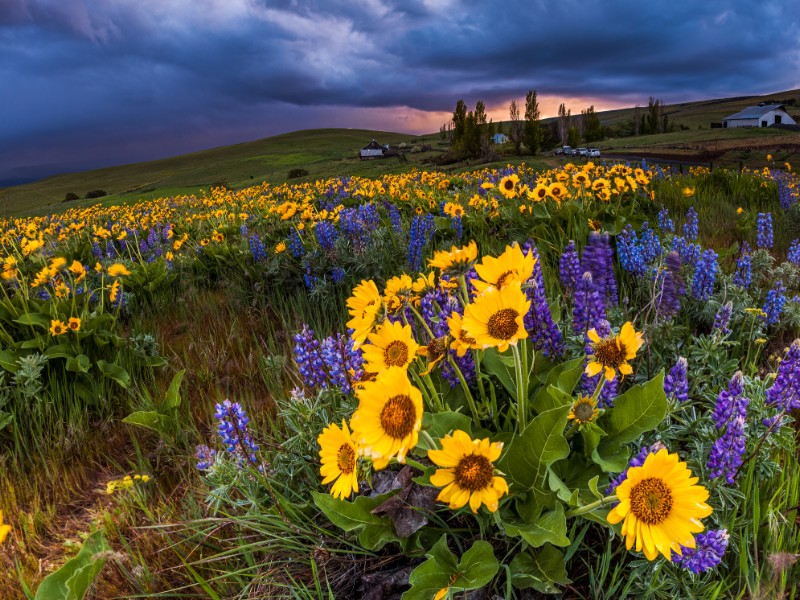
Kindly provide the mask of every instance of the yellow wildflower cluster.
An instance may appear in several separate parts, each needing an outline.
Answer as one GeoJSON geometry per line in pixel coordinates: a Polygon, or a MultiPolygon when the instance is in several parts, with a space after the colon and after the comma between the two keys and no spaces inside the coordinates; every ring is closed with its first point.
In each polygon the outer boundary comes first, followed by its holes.
{"type": "Polygon", "coordinates": [[[106,486],[106,493],[110,495],[118,491],[129,489],[133,487],[137,482],[146,483],[150,480],[150,476],[146,475],[135,474],[134,476],[127,475],[121,479],[109,481],[106,486]]]}

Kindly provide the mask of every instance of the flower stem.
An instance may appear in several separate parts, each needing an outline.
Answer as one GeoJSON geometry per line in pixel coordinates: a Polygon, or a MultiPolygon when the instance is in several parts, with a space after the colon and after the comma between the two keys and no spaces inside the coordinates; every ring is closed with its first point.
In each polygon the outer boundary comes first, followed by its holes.
{"type": "Polygon", "coordinates": [[[527,365],[523,363],[523,354],[526,363],[527,355],[527,349],[525,348],[521,351],[517,345],[512,345],[512,350],[515,366],[517,406],[517,414],[518,432],[522,433],[527,426],[527,385],[526,381],[527,365]]]}
{"type": "Polygon", "coordinates": [[[474,398],[464,377],[463,374],[452,356],[448,351],[448,361],[458,377],[466,397],[476,425],[480,422],[480,418],[474,398]]]}
{"type": "Polygon", "coordinates": [[[590,504],[572,510],[566,513],[565,517],[569,518],[579,516],[591,512],[608,504],[619,501],[617,495],[611,495],[600,499],[590,504]]]}

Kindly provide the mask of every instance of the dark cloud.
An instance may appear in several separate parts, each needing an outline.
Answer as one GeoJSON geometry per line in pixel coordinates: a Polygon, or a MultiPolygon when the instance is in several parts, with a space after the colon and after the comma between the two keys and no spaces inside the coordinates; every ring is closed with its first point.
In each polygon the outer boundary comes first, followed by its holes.
{"type": "Polygon", "coordinates": [[[479,2],[471,0],[127,0],[0,0],[0,115],[0,172],[34,164],[60,164],[73,168],[136,160],[314,126],[369,124],[387,129],[413,127],[412,111],[448,112],[458,97],[500,106],[534,86],[542,96],[605,99],[610,104],[642,102],[651,94],[669,101],[769,92],[800,86],[800,21],[795,0],[772,2],[676,0],[665,2],[583,0],[479,2]]]}

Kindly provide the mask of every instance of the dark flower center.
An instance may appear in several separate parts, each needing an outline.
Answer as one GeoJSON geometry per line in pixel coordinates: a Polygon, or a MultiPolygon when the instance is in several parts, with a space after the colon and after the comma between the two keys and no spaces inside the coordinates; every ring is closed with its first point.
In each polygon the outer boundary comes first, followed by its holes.
{"type": "Polygon", "coordinates": [[[506,190],[509,191],[513,190],[515,185],[513,181],[509,179],[504,182],[503,185],[506,190]]]}
{"type": "Polygon", "coordinates": [[[440,358],[445,353],[445,347],[442,339],[434,339],[427,344],[427,355],[429,362],[434,362],[440,358]]]}
{"type": "Polygon", "coordinates": [[[462,458],[457,465],[454,472],[456,485],[461,488],[472,492],[484,489],[490,486],[493,480],[494,470],[492,463],[486,457],[481,455],[472,454],[462,458]]]}
{"type": "Polygon", "coordinates": [[[627,352],[625,345],[616,338],[613,337],[604,339],[595,345],[594,350],[595,360],[604,366],[616,368],[625,363],[627,352]]]}
{"type": "Polygon", "coordinates": [[[356,454],[354,449],[350,444],[344,443],[339,448],[337,457],[338,459],[338,467],[342,474],[349,475],[354,471],[356,462],[356,454]]]}
{"type": "Polygon", "coordinates": [[[416,411],[413,403],[410,397],[406,395],[398,395],[390,398],[384,406],[381,412],[380,417],[381,426],[388,435],[395,439],[400,439],[404,438],[412,432],[416,418],[416,411]]]}
{"type": "Polygon", "coordinates": [[[495,339],[508,340],[518,333],[519,328],[516,320],[519,314],[515,309],[507,308],[498,311],[489,318],[487,326],[489,335],[495,339]]]}
{"type": "Polygon", "coordinates": [[[666,520],[670,513],[673,503],[673,498],[669,489],[661,478],[648,478],[642,480],[633,487],[630,494],[631,510],[638,520],[650,525],[657,525],[666,520]]]}
{"type": "Polygon", "coordinates": [[[387,366],[402,366],[406,365],[408,358],[408,346],[403,342],[398,340],[394,340],[387,345],[384,352],[384,360],[387,366]]]}
{"type": "Polygon", "coordinates": [[[594,411],[593,405],[589,402],[585,401],[581,401],[575,406],[574,410],[575,418],[579,421],[583,423],[588,423],[592,418],[594,411]]]}

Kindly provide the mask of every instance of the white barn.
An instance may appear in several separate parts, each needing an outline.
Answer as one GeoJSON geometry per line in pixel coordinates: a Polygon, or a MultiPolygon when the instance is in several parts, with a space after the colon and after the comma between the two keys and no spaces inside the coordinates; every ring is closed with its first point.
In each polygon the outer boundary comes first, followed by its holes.
{"type": "Polygon", "coordinates": [[[787,113],[782,104],[760,104],[757,106],[748,107],[741,111],[727,117],[722,120],[722,126],[725,128],[768,127],[775,124],[782,124],[795,125],[796,121],[787,113]]]}
{"type": "Polygon", "coordinates": [[[369,144],[360,150],[360,158],[380,158],[384,156],[385,148],[379,144],[373,139],[369,144]]]}
{"type": "Polygon", "coordinates": [[[492,136],[492,140],[494,144],[503,144],[507,142],[509,138],[504,134],[502,133],[497,133],[492,136]]]}

